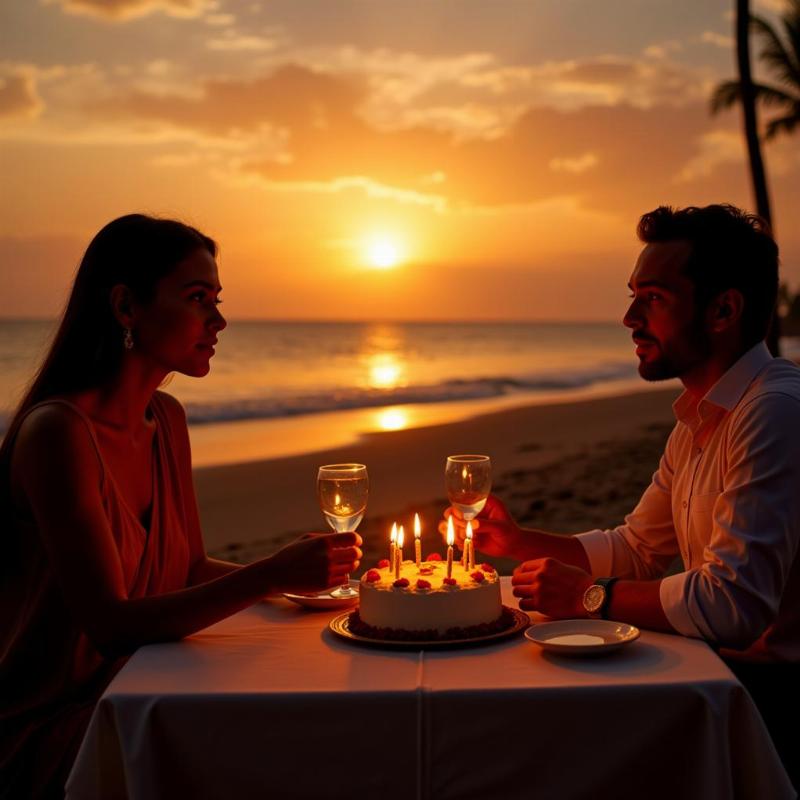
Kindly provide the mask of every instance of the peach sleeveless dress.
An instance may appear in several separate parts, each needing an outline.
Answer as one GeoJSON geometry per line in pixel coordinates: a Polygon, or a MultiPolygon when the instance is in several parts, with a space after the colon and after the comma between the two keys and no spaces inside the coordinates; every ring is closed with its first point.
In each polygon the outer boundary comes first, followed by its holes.
{"type": "MultiPolygon", "coordinates": [[[[69,612],[32,519],[14,518],[9,530],[2,535],[0,574],[0,797],[59,797],[98,698],[126,659],[108,660],[95,649],[69,612]]],[[[185,497],[192,497],[183,488],[175,455],[174,434],[161,394],[156,392],[149,406],[156,425],[153,448],[153,489],[149,531],[126,503],[104,463],[92,422],[77,406],[56,398],[37,404],[59,403],[67,406],[80,416],[94,445],[101,468],[100,486],[104,507],[118,550],[130,598],[157,595],[186,587],[189,565],[185,497]]]]}

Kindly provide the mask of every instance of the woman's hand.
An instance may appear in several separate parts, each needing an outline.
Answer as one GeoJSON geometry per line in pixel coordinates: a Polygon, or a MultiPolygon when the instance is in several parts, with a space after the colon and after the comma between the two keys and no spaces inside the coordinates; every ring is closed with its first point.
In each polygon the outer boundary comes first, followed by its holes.
{"type": "MultiPolygon", "coordinates": [[[[523,543],[525,539],[525,533],[515,522],[504,504],[495,495],[490,495],[483,509],[477,517],[472,520],[473,538],[475,549],[492,556],[506,556],[523,558],[523,543]]],[[[452,517],[455,528],[456,542],[461,547],[465,538],[466,522],[456,509],[450,507],[444,511],[445,520],[439,523],[439,530],[444,539],[447,529],[447,518],[452,517]]]]}
{"type": "Polygon", "coordinates": [[[344,583],[347,575],[356,569],[363,554],[360,548],[362,538],[354,532],[324,534],[307,534],[287,545],[265,560],[269,562],[270,590],[277,592],[310,592],[319,591],[344,583]]]}

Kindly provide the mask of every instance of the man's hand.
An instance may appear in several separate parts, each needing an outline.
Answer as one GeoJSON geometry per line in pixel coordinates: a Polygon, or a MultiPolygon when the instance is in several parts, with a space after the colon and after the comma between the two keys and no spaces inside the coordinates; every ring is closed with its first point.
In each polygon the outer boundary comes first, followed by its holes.
{"type": "Polygon", "coordinates": [[[519,608],[528,611],[536,611],[555,619],[587,617],[587,613],[583,607],[582,600],[585,591],[593,582],[591,575],[577,567],[568,565],[551,558],[543,558],[524,562],[514,570],[512,580],[514,596],[520,598],[519,608]]]}
{"type": "MultiPolygon", "coordinates": [[[[473,538],[475,549],[490,556],[507,556],[521,558],[525,556],[520,553],[522,543],[525,538],[525,534],[514,521],[511,515],[501,501],[493,495],[490,495],[484,508],[476,518],[472,520],[473,538]]],[[[446,542],[447,518],[452,517],[455,529],[456,544],[462,548],[466,533],[466,522],[456,509],[449,507],[444,511],[444,520],[439,525],[439,530],[446,542]]]]}

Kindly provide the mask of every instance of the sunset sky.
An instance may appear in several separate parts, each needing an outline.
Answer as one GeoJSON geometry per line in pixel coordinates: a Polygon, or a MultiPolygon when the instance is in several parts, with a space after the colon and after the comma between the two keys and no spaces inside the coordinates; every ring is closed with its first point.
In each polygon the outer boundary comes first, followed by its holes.
{"type": "MultiPolygon", "coordinates": [[[[134,210],[179,217],[219,240],[226,313],[232,318],[325,319],[615,319],[625,307],[627,278],[639,248],[634,231],[639,214],[660,204],[684,205],[726,201],[752,207],[738,109],[711,118],[707,99],[716,81],[734,76],[731,3],[718,0],[287,0],[3,0],[0,14],[0,271],[8,297],[0,316],[49,316],[58,312],[79,257],[92,235],[111,218],[134,210]]],[[[800,290],[800,134],[770,143],[765,150],[785,280],[800,290]]],[[[783,5],[777,0],[752,5],[771,20],[783,5]]]]}

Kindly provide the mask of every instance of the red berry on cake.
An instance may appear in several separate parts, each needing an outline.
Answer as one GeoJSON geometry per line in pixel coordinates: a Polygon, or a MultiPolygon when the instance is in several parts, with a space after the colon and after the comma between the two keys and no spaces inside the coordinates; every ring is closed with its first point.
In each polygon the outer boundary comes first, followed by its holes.
{"type": "Polygon", "coordinates": [[[485,576],[483,572],[479,570],[474,571],[476,572],[471,573],[471,578],[478,583],[485,581],[485,576]]]}
{"type": "Polygon", "coordinates": [[[424,579],[418,579],[416,585],[416,589],[431,589],[431,583],[424,579]]]}
{"type": "Polygon", "coordinates": [[[369,582],[376,582],[380,580],[380,573],[375,569],[371,569],[366,572],[365,579],[369,582]]]}
{"type": "Polygon", "coordinates": [[[480,569],[485,572],[490,574],[495,572],[496,571],[494,567],[490,564],[486,563],[484,563],[480,565],[480,569]]]}
{"type": "Polygon", "coordinates": [[[390,563],[388,559],[380,559],[377,565],[378,568],[385,568],[390,566],[390,563]]]}
{"type": "Polygon", "coordinates": [[[397,588],[405,588],[410,585],[410,581],[406,578],[399,578],[393,582],[393,586],[397,588]]]}
{"type": "Polygon", "coordinates": [[[435,552],[430,554],[426,557],[425,561],[442,561],[442,556],[438,553],[435,552]]]}
{"type": "Polygon", "coordinates": [[[443,580],[443,584],[447,585],[452,586],[456,585],[457,583],[456,579],[451,577],[450,578],[446,577],[443,580]]]}

